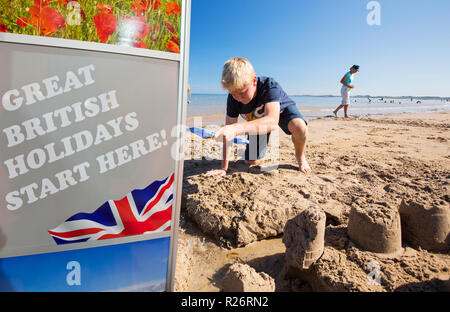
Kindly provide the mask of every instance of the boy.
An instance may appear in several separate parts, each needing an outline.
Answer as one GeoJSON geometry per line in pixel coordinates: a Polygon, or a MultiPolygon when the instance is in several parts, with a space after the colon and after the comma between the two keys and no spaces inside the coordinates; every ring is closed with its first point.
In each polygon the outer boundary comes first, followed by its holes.
{"type": "Polygon", "coordinates": [[[222,74],[222,86],[229,91],[227,102],[227,111],[225,124],[215,135],[216,139],[222,136],[224,146],[223,150],[222,169],[209,171],[206,176],[214,175],[225,176],[228,168],[231,146],[230,142],[237,136],[243,134],[248,134],[250,143],[247,147],[245,153],[246,162],[250,165],[258,165],[265,154],[271,130],[278,125],[286,134],[291,135],[295,150],[295,155],[301,172],[308,173],[311,169],[305,157],[306,138],[308,133],[307,124],[303,117],[296,107],[296,103],[288,97],[281,87],[274,79],[266,77],[257,77],[251,64],[246,58],[232,58],[225,63],[222,74]],[[240,114],[247,122],[237,123],[240,114]]]}
{"type": "Polygon", "coordinates": [[[344,108],[344,110],[345,118],[349,118],[348,113],[348,107],[350,103],[350,92],[354,87],[353,82],[354,74],[359,71],[359,66],[357,65],[353,65],[350,69],[350,71],[346,73],[340,82],[342,85],[341,91],[342,101],[341,105],[333,111],[335,117],[339,117],[337,115],[338,111],[342,108],[344,108]]]}

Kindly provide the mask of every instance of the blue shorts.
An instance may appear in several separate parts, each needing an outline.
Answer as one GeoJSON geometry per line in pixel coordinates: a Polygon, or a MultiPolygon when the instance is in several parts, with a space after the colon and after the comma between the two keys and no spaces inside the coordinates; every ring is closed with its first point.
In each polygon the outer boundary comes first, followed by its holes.
{"type": "MultiPolygon", "coordinates": [[[[255,160],[260,159],[264,157],[266,152],[268,143],[269,141],[270,133],[265,134],[257,135],[249,135],[248,137],[249,143],[245,151],[245,160],[255,160]]],[[[278,126],[288,135],[292,135],[288,128],[289,122],[293,119],[298,118],[302,119],[307,126],[307,123],[302,114],[297,109],[296,105],[288,105],[283,111],[280,115],[278,126]]]]}

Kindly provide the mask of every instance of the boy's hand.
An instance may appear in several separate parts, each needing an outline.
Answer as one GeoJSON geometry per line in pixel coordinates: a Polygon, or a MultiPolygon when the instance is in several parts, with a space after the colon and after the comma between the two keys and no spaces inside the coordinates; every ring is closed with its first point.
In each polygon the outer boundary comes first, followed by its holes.
{"type": "Polygon", "coordinates": [[[216,170],[211,170],[204,174],[204,176],[208,176],[206,177],[218,175],[219,176],[225,176],[226,174],[226,170],[222,169],[214,169],[216,170]]]}
{"type": "Polygon", "coordinates": [[[236,131],[234,125],[234,124],[230,125],[227,125],[223,127],[218,131],[215,133],[214,138],[216,140],[223,136],[223,137],[226,141],[230,141],[234,139],[236,136],[236,131]]]}

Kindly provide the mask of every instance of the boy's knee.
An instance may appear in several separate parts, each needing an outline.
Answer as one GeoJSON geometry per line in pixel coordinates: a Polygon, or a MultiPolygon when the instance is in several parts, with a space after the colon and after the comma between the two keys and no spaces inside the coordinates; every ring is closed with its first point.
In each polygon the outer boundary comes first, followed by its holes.
{"type": "Polygon", "coordinates": [[[308,132],[308,128],[304,120],[300,118],[296,118],[292,120],[291,120],[288,125],[289,130],[292,134],[294,136],[302,137],[306,137],[308,132]]]}

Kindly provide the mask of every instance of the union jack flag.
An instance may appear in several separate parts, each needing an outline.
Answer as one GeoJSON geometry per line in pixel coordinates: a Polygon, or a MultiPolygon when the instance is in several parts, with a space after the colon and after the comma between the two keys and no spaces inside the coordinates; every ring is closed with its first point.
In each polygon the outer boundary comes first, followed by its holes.
{"type": "Polygon", "coordinates": [[[166,231],[170,230],[171,226],[171,219],[173,196],[173,189],[174,173],[171,176],[161,181],[154,182],[144,189],[140,190],[134,190],[123,198],[119,200],[109,200],[92,213],[79,213],[72,216],[63,223],[55,228],[48,231],[58,245],[63,244],[83,242],[90,240],[101,240],[129,236],[166,231]]]}

